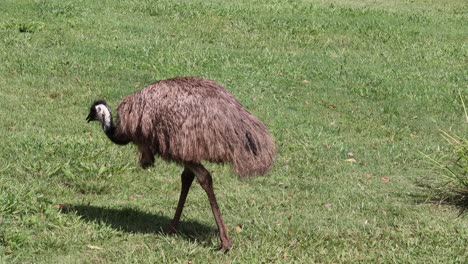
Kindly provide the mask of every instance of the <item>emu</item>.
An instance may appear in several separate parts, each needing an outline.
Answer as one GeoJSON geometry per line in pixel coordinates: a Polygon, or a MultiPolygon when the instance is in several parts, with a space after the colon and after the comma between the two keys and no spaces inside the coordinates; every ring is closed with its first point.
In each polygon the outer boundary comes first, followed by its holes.
{"type": "Polygon", "coordinates": [[[243,107],[239,101],[222,86],[211,80],[195,77],[176,77],[176,78],[158,81],[127,97],[120,103],[115,124],[108,104],[103,100],[94,101],[86,121],[99,121],[107,137],[113,142],[119,145],[132,143],[137,145],[140,166],[146,168],[154,164],[154,156],[160,156],[163,160],[176,162],[184,167],[181,177],[181,191],[175,214],[167,232],[172,233],[176,231],[190,187],[195,177],[208,196],[209,201],[217,226],[221,242],[220,252],[227,252],[233,245],[229,237],[218,206],[213,188],[213,182],[210,172],[202,165],[202,161],[231,164],[236,174],[240,177],[262,175],[268,172],[272,166],[276,154],[274,140],[265,125],[243,107]]]}

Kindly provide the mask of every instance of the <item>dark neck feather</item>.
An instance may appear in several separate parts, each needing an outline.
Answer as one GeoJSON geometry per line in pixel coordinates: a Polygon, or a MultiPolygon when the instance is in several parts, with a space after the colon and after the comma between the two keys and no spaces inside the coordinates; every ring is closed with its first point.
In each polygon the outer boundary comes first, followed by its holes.
{"type": "Polygon", "coordinates": [[[123,145],[127,144],[131,141],[127,139],[126,139],[119,133],[117,128],[114,124],[112,116],[110,109],[107,110],[109,110],[110,120],[106,123],[105,119],[102,122],[103,129],[108,138],[114,143],[119,145],[123,145]]]}

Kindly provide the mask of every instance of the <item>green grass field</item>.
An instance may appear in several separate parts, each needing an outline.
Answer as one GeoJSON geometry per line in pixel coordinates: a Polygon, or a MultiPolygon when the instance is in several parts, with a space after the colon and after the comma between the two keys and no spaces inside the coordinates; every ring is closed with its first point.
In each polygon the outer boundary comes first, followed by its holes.
{"type": "Polygon", "coordinates": [[[446,203],[426,202],[431,191],[423,187],[438,178],[421,153],[431,156],[443,155],[447,147],[438,129],[452,130],[463,136],[468,132],[458,94],[468,103],[468,3],[464,0],[390,0],[355,1],[345,0],[202,1],[142,0],[0,0],[0,134],[3,140],[0,151],[0,263],[350,263],[465,263],[468,258],[468,220],[458,207],[446,203]],[[227,166],[207,165],[213,173],[218,201],[234,245],[228,254],[217,254],[218,234],[206,195],[199,185],[193,185],[187,201],[179,234],[170,237],[160,232],[168,225],[176,207],[180,188],[181,167],[158,160],[155,167],[145,170],[139,169],[135,146],[118,147],[110,142],[97,124],[86,124],[85,119],[93,99],[105,98],[114,109],[123,97],[156,80],[186,75],[210,78],[222,84],[269,127],[276,140],[279,152],[274,169],[267,176],[246,180],[236,178],[227,166]],[[348,152],[353,152],[355,162],[349,162],[348,152]]]}

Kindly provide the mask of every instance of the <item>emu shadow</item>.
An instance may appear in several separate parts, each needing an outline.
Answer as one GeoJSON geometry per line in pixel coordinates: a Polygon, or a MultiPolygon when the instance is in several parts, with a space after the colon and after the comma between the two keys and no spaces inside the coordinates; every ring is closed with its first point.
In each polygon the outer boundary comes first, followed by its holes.
{"type": "MultiPolygon", "coordinates": [[[[120,209],[88,205],[69,205],[61,210],[62,213],[67,214],[74,213],[86,221],[101,224],[105,224],[109,225],[113,228],[124,232],[138,234],[153,234],[166,235],[164,231],[168,226],[169,228],[172,219],[163,215],[144,212],[131,208],[118,208],[120,209]]],[[[196,221],[188,220],[190,221],[182,221],[179,227],[177,234],[188,240],[206,241],[211,237],[217,235],[217,229],[200,223],[196,221]]]]}

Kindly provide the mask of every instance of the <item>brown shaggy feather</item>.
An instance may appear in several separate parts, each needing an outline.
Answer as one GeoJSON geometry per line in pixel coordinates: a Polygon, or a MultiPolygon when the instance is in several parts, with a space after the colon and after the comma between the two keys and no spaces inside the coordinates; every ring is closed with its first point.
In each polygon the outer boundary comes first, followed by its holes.
{"type": "Polygon", "coordinates": [[[266,173],[271,167],[276,154],[274,141],[264,124],[246,110],[234,96],[216,82],[206,79],[194,77],[179,77],[171,79],[158,81],[125,98],[118,108],[118,119],[116,125],[116,136],[129,140],[138,145],[141,165],[146,166],[154,161],[151,155],[160,155],[163,159],[183,163],[192,162],[199,163],[203,161],[231,163],[236,173],[240,176],[260,175],[266,173]]]}

